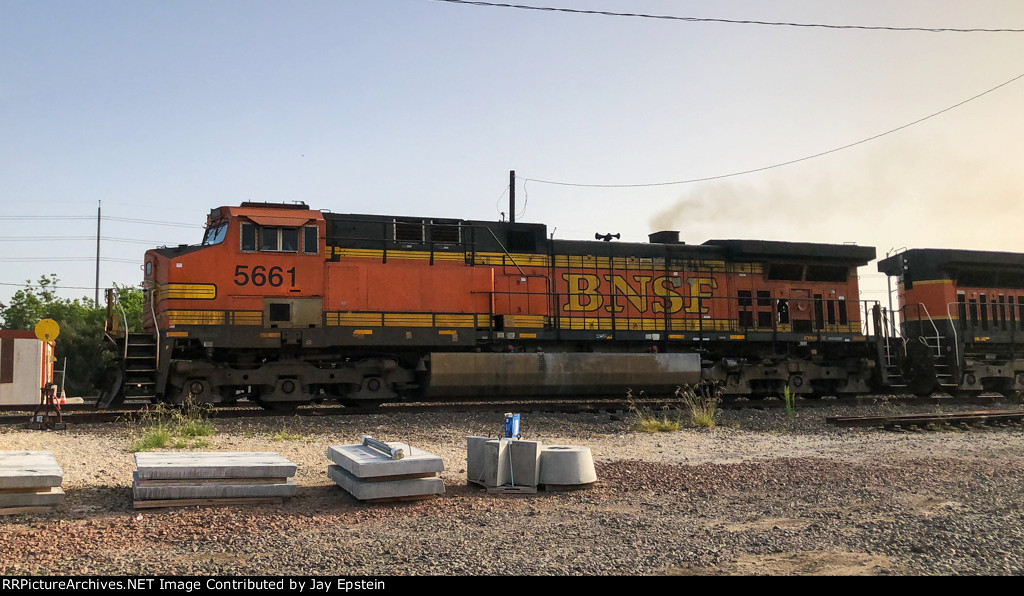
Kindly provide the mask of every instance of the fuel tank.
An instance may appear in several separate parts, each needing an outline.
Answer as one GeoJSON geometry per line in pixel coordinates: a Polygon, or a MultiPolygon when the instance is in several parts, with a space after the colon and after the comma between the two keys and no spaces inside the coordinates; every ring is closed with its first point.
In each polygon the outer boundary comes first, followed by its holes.
{"type": "Polygon", "coordinates": [[[701,379],[701,357],[696,354],[532,353],[431,353],[429,395],[441,397],[534,396],[576,395],[622,397],[631,389],[635,396],[642,390],[649,394],[670,394],[680,385],[698,383],[701,379]]]}

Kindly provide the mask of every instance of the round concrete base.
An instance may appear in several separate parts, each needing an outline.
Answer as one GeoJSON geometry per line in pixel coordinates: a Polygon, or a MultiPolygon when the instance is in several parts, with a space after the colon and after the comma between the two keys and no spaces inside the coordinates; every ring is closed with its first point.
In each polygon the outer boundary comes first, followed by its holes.
{"type": "Polygon", "coordinates": [[[543,446],[540,455],[540,462],[539,485],[581,485],[593,483],[597,478],[592,455],[589,447],[559,445],[543,446]]]}

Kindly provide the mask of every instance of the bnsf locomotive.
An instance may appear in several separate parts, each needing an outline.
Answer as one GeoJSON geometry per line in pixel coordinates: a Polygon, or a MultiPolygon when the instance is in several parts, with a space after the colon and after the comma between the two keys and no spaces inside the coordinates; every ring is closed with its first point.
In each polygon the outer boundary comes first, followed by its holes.
{"type": "MultiPolygon", "coordinates": [[[[1024,255],[1012,253],[938,249],[911,249],[878,262],[878,270],[898,279],[901,327],[898,342],[890,342],[891,353],[898,356],[899,377],[913,393],[922,394],[939,391],[960,395],[994,392],[1009,396],[1024,391],[1024,362],[1019,355],[1024,334],[1024,255]]],[[[887,366],[895,367],[891,354],[887,366]]]]}
{"type": "MultiPolygon", "coordinates": [[[[361,405],[403,398],[568,395],[625,395],[626,391],[670,392],[682,384],[714,379],[728,395],[779,395],[785,387],[803,396],[855,394],[898,385],[929,392],[948,381],[916,344],[949,358],[950,374],[973,377],[983,387],[991,371],[976,362],[975,341],[949,357],[950,341],[935,344],[922,322],[936,320],[931,305],[929,318],[907,319],[920,341],[895,333],[864,333],[868,321],[883,332],[887,327],[879,307],[859,300],[857,269],[875,259],[875,248],[861,246],[717,239],[696,246],[680,242],[677,231],[652,233],[649,243],[554,240],[542,224],[340,214],[318,211],[301,204],[245,203],[211,210],[202,244],[148,250],[144,260],[145,333],[126,333],[115,300],[109,301],[108,333],[122,363],[116,383],[100,399],[104,407],[131,398],[229,403],[245,398],[271,409],[324,400],[361,405]]],[[[963,301],[970,313],[998,313],[998,325],[1020,320],[1002,314],[1007,304],[989,291],[990,302],[963,301]]],[[[900,296],[915,301],[924,283],[917,281],[900,296]]],[[[897,258],[912,258],[912,251],[882,262],[894,276],[897,258]]],[[[901,261],[904,284],[913,279],[901,261]]],[[[947,323],[943,338],[956,330],[947,323]]]]}

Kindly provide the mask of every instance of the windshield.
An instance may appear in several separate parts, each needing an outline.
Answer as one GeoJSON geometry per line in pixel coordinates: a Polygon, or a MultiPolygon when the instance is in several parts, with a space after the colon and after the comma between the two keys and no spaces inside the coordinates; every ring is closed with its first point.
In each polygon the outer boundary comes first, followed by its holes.
{"type": "Polygon", "coordinates": [[[227,224],[226,222],[207,229],[202,245],[214,245],[223,242],[226,235],[227,224]]]}

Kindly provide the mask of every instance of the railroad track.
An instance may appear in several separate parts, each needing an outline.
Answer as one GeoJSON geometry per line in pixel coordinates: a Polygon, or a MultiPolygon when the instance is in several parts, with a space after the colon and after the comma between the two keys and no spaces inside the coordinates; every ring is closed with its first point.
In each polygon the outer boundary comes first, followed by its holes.
{"type": "MultiPolygon", "coordinates": [[[[383,404],[377,407],[364,408],[335,405],[306,405],[287,410],[268,410],[255,406],[236,406],[215,408],[208,414],[211,419],[247,418],[277,416],[292,416],[309,417],[404,413],[449,412],[508,412],[531,413],[546,412],[569,413],[589,412],[600,413],[624,413],[630,409],[630,402],[609,400],[591,401],[570,400],[562,401],[407,403],[383,404]]],[[[69,424],[107,423],[142,419],[147,413],[155,411],[156,407],[150,404],[131,404],[126,407],[108,410],[97,410],[93,405],[78,405],[74,407],[62,407],[62,422],[69,424]]],[[[22,406],[13,408],[8,406],[0,409],[0,425],[14,425],[28,423],[33,417],[33,411],[22,406]]],[[[644,407],[654,409],[681,407],[677,401],[661,400],[641,401],[644,407]]]]}
{"type": "Polygon", "coordinates": [[[879,426],[892,430],[918,430],[941,429],[952,427],[967,429],[989,426],[1018,426],[1024,424],[1024,410],[988,410],[945,414],[914,414],[883,416],[851,417],[826,417],[826,422],[842,427],[862,427],[879,426]]]}
{"type": "MultiPolygon", "coordinates": [[[[624,415],[633,407],[642,407],[649,411],[685,408],[679,399],[616,400],[612,399],[590,400],[570,399],[518,400],[389,403],[367,408],[321,404],[304,405],[293,409],[275,411],[244,404],[215,408],[208,415],[212,419],[248,418],[274,416],[340,416],[399,413],[456,412],[578,413],[585,412],[624,415]]],[[[838,400],[832,399],[800,399],[797,404],[798,409],[829,407],[837,405],[872,405],[881,402],[909,405],[980,405],[1006,402],[998,396],[963,399],[942,396],[925,398],[875,395],[838,400]]],[[[137,419],[158,407],[148,403],[129,403],[116,409],[97,410],[94,403],[68,404],[61,407],[63,422],[70,424],[107,423],[137,419]]],[[[718,407],[728,409],[761,409],[768,410],[784,408],[786,403],[778,399],[740,399],[723,400],[718,407]]],[[[34,408],[26,406],[0,406],[0,425],[13,425],[24,424],[32,420],[34,408]]],[[[825,418],[831,423],[841,426],[885,426],[888,420],[900,417],[825,418]]]]}

